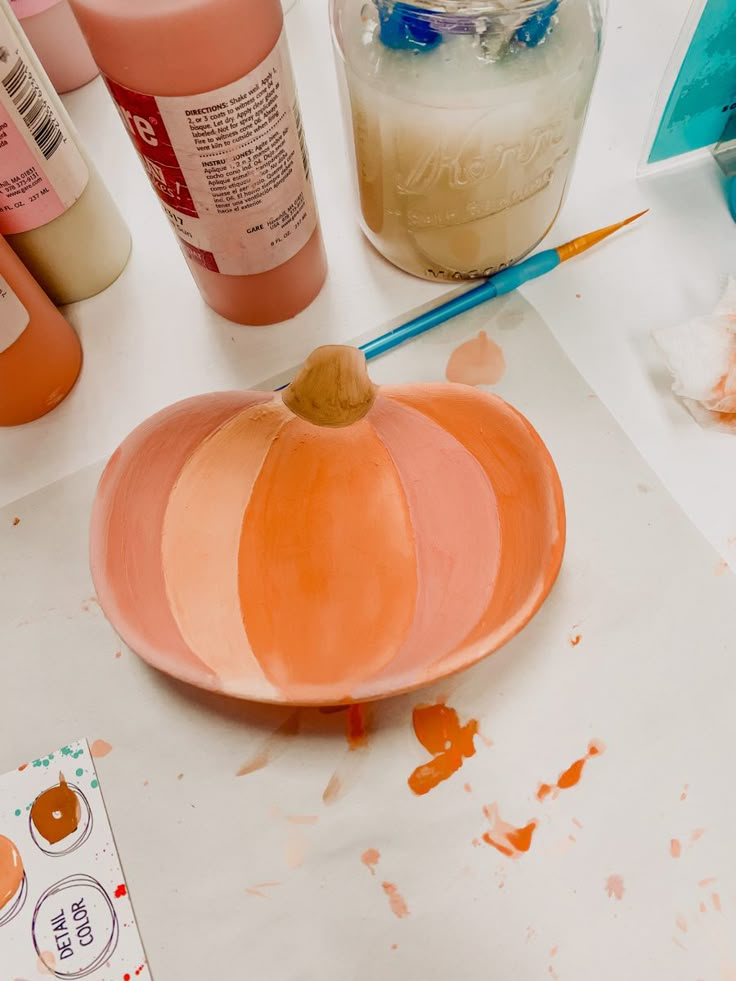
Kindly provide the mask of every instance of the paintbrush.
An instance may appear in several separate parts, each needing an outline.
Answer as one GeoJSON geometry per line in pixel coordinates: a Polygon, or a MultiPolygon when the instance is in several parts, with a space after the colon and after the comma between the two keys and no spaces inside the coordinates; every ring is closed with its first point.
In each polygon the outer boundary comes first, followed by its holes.
{"type": "Polygon", "coordinates": [[[515,290],[525,283],[551,271],[564,262],[586,251],[622,228],[632,223],[647,213],[648,209],[623,221],[579,237],[561,246],[541,252],[519,263],[497,273],[476,287],[436,307],[360,346],[367,360],[371,360],[447,321],[487,301],[515,290]]]}

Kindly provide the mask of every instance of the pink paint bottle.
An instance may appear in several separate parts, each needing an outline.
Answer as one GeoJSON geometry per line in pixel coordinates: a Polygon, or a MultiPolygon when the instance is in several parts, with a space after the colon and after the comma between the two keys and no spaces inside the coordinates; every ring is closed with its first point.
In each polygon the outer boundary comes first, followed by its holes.
{"type": "Polygon", "coordinates": [[[87,44],[67,0],[10,0],[11,7],[23,26],[24,31],[45,69],[55,89],[60,93],[71,91],[89,82],[99,73],[87,44]]]}
{"type": "Polygon", "coordinates": [[[279,0],[71,0],[73,9],[182,248],[191,271],[206,302],[227,319],[255,326],[293,317],[313,300],[324,283],[326,264],[279,0]]]}

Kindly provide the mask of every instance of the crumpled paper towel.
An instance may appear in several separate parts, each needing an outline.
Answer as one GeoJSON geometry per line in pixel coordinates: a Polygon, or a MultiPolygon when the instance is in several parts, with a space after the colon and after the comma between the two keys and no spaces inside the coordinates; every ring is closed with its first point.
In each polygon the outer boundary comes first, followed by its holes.
{"type": "Polygon", "coordinates": [[[721,300],[713,313],[674,327],[661,328],[652,333],[674,378],[673,391],[679,396],[698,423],[705,428],[715,428],[736,433],[736,278],[731,277],[721,300]]]}

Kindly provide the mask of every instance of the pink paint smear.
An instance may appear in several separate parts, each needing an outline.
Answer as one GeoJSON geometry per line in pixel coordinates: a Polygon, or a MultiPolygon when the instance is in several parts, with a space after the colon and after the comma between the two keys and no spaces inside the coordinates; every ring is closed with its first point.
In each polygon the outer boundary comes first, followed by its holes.
{"type": "Polygon", "coordinates": [[[501,347],[490,339],[484,331],[480,331],[477,337],[463,343],[453,351],[447,364],[446,377],[448,381],[473,386],[495,384],[501,380],[506,370],[505,358],[501,347]]]}
{"type": "Polygon", "coordinates": [[[102,739],[97,739],[92,743],[90,748],[92,757],[96,759],[105,757],[112,751],[113,747],[110,743],[102,739]]]}
{"type": "Polygon", "coordinates": [[[362,855],[361,858],[362,863],[368,868],[372,875],[375,875],[375,869],[380,859],[380,852],[374,848],[367,849],[362,855]]]}
{"type": "Polygon", "coordinates": [[[624,885],[623,878],[619,875],[610,875],[606,881],[605,888],[609,898],[615,899],[619,901],[623,898],[624,892],[624,885]]]}
{"type": "Polygon", "coordinates": [[[410,911],[406,902],[400,893],[396,885],[385,880],[382,884],[383,891],[388,895],[391,910],[396,917],[400,919],[408,916],[410,911]]]}

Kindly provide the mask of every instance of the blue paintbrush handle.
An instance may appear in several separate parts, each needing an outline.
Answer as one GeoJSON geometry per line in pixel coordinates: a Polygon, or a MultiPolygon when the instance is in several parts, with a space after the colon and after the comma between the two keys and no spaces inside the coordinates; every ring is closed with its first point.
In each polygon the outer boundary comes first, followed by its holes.
{"type": "Polygon", "coordinates": [[[378,357],[408,340],[414,338],[439,325],[495,297],[514,291],[525,282],[543,275],[556,267],[561,261],[555,249],[537,254],[522,262],[503,270],[473,289],[419,316],[375,339],[360,346],[367,360],[378,357]]]}

